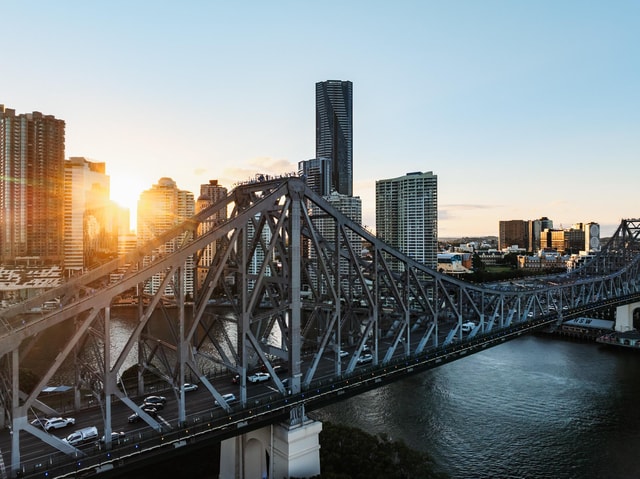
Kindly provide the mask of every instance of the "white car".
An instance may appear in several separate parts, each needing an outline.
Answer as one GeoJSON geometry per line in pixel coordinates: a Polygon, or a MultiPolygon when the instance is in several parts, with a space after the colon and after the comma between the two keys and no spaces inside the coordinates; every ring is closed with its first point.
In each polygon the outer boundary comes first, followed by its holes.
{"type": "Polygon", "coordinates": [[[349,352],[342,350],[339,351],[339,356],[340,358],[344,358],[349,356],[349,352]]]}
{"type": "Polygon", "coordinates": [[[185,383],[182,388],[184,392],[196,391],[198,389],[198,385],[191,383],[185,383]]]}
{"type": "Polygon", "coordinates": [[[55,417],[57,418],[52,418],[47,421],[44,426],[45,431],[49,431],[52,429],[58,429],[66,427],[70,425],[75,425],[75,418],[69,418],[55,417]]]}
{"type": "Polygon", "coordinates": [[[462,332],[471,332],[476,326],[476,324],[474,322],[470,321],[463,323],[461,327],[462,332]]]}
{"type": "MultiPolygon", "coordinates": [[[[222,397],[225,401],[227,403],[235,402],[237,399],[234,394],[230,393],[222,395],[222,397]]],[[[218,406],[220,405],[217,400],[216,402],[215,400],[215,405],[218,406]]]]}
{"type": "Polygon", "coordinates": [[[373,357],[371,354],[367,353],[365,354],[364,354],[357,359],[357,363],[359,364],[363,364],[367,363],[372,362],[373,358],[373,357]]]}
{"type": "Polygon", "coordinates": [[[271,377],[269,373],[261,372],[257,372],[248,377],[247,380],[252,383],[256,383],[268,381],[271,377]]]}

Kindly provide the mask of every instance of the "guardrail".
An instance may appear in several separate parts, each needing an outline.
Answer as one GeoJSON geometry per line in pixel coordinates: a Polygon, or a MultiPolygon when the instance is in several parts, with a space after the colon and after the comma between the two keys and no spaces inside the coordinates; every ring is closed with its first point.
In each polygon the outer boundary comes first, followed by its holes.
{"type": "Polygon", "coordinates": [[[212,444],[233,436],[288,418],[290,410],[302,405],[309,411],[397,380],[441,365],[459,358],[502,343],[554,323],[557,316],[551,315],[503,329],[455,342],[444,347],[432,348],[418,355],[395,359],[385,364],[359,368],[353,373],[336,378],[315,381],[298,394],[283,397],[279,394],[261,396],[243,409],[227,412],[219,408],[188,416],[184,424],[176,428],[158,431],[150,429],[133,434],[113,444],[109,450],[99,443],[82,449],[84,456],[75,458],[59,453],[50,456],[46,461],[24,464],[19,471],[18,477],[25,478],[38,477],[57,478],[98,476],[114,469],[125,471],[127,467],[142,461],[148,461],[159,455],[165,457],[173,450],[183,447],[212,444]]]}

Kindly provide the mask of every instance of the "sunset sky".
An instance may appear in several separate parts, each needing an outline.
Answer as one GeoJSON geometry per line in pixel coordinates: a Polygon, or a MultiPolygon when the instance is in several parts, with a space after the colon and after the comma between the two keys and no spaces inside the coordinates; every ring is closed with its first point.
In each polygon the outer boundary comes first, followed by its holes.
{"type": "Polygon", "coordinates": [[[296,171],[298,162],[315,156],[315,82],[333,79],[354,82],[354,193],[363,199],[363,224],[375,229],[375,181],[417,171],[431,171],[438,176],[439,237],[498,235],[498,220],[551,218],[556,228],[593,220],[601,224],[603,236],[612,233],[622,218],[639,218],[640,134],[640,2],[636,1],[375,1],[136,1],[37,1],[0,3],[4,44],[0,74],[0,103],[21,113],[40,111],[66,121],[66,156],[80,156],[106,163],[113,199],[134,209],[139,194],[163,177],[172,177],[180,188],[199,193],[199,185],[216,178],[226,187],[260,173],[277,174],[296,171]]]}

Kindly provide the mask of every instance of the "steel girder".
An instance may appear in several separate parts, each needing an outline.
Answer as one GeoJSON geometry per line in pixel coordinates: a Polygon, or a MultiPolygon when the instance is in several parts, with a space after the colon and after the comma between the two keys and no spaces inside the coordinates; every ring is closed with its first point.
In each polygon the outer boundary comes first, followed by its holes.
{"type": "Polygon", "coordinates": [[[207,372],[214,371],[240,375],[240,402],[247,404],[247,377],[258,368],[270,373],[273,387],[281,394],[300,391],[314,382],[351,374],[358,366],[358,360],[369,348],[373,364],[384,364],[396,357],[407,357],[463,339],[462,322],[474,321],[471,337],[548,315],[563,316],[577,309],[597,306],[609,299],[639,292],[638,220],[624,220],[616,233],[594,260],[573,273],[502,283],[476,285],[436,272],[396,251],[306,187],[297,176],[240,184],[225,198],[136,251],[104,265],[57,288],[2,313],[0,321],[1,396],[16,429],[38,436],[25,419],[30,408],[47,409],[38,400],[38,392],[65,362],[72,361],[77,372],[75,386],[91,390],[105,408],[105,431],[111,431],[109,410],[112,398],[120,399],[158,429],[158,423],[140,411],[120,384],[126,360],[137,354],[139,392],[144,390],[146,370],[174,389],[180,405],[180,421],[184,420],[184,395],[180,386],[187,376],[196,377],[222,406],[228,406],[207,372]],[[16,371],[21,358],[29,354],[34,337],[71,320],[75,330],[50,369],[30,395],[20,392],[16,371]],[[110,316],[119,299],[130,290],[137,290],[135,327],[124,345],[110,344],[110,316]],[[40,315],[27,314],[30,308],[54,297],[60,300],[61,309],[40,315]],[[182,282],[191,275],[195,284],[192,297],[187,300],[182,282]],[[277,371],[279,366],[286,370],[287,386],[277,371]],[[352,351],[348,359],[342,360],[342,348],[352,351]],[[367,244],[368,257],[361,256],[361,244],[367,244]],[[161,247],[170,241],[171,253],[161,247]],[[209,247],[211,255],[202,254],[209,247]]]}

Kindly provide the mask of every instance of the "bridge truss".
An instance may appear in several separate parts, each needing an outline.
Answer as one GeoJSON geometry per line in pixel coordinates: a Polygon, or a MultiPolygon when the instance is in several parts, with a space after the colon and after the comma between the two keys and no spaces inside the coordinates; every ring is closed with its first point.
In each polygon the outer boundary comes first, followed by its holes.
{"type": "Polygon", "coordinates": [[[0,398],[13,431],[12,463],[20,463],[19,434],[22,430],[71,455],[78,450],[28,423],[28,413],[34,409],[55,413],[39,396],[59,368],[71,364],[75,372],[75,391],[90,391],[103,408],[105,436],[111,433],[111,400],[120,400],[156,429],[162,426],[139,408],[131,397],[143,393],[150,373],[175,391],[179,404],[179,422],[185,421],[184,381],[195,377],[225,409],[230,407],[211,379],[210,370],[238,376],[241,405],[247,404],[247,378],[258,369],[270,373],[272,386],[283,395],[301,392],[319,378],[349,376],[359,365],[359,359],[369,352],[372,365],[383,365],[398,357],[413,357],[423,352],[552,315],[560,322],[569,314],[603,305],[607,300],[638,294],[640,220],[625,220],[601,251],[572,273],[494,284],[472,284],[430,269],[393,249],[314,193],[297,176],[240,184],[225,198],[141,248],[1,313],[0,320],[0,398]],[[33,351],[33,344],[50,330],[72,321],[74,330],[49,368],[31,392],[20,389],[19,366],[33,351]],[[136,327],[122,346],[111,343],[112,310],[132,296],[136,327]],[[125,366],[132,356],[137,367],[135,392],[122,387],[125,366]],[[29,310],[55,298],[60,308],[32,315],[29,310]],[[325,358],[333,358],[330,372],[320,366],[325,358]],[[463,332],[463,322],[475,323],[470,333],[463,332]],[[193,294],[185,294],[185,284],[194,283],[193,294]],[[341,351],[348,347],[352,353],[345,359],[341,351]]]}

